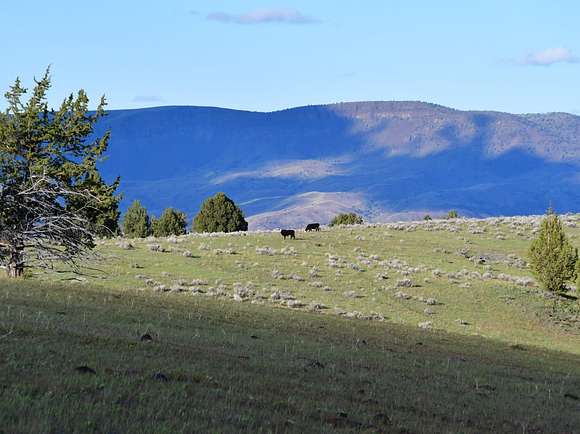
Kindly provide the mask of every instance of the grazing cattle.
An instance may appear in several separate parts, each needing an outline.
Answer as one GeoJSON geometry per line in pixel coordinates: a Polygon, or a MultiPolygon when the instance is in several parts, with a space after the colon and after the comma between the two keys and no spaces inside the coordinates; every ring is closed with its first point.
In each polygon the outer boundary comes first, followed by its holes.
{"type": "Polygon", "coordinates": [[[293,230],[283,229],[280,233],[284,238],[285,240],[288,235],[291,239],[295,239],[295,231],[293,230]]]}
{"type": "Polygon", "coordinates": [[[305,230],[305,231],[309,232],[310,231],[320,231],[320,223],[312,223],[308,224],[305,230]]]}

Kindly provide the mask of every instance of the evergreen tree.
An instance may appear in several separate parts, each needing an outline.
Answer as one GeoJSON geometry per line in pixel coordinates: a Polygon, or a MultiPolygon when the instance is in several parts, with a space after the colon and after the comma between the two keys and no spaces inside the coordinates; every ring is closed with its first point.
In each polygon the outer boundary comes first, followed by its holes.
{"type": "Polygon", "coordinates": [[[337,215],[333,218],[329,224],[329,226],[345,225],[349,225],[362,224],[363,222],[363,218],[354,213],[342,213],[337,215]]]}
{"type": "Polygon", "coordinates": [[[185,213],[171,208],[166,208],[159,219],[153,219],[151,224],[152,232],[155,237],[164,237],[172,235],[185,235],[187,223],[185,213]]]}
{"type": "Polygon", "coordinates": [[[79,182],[79,186],[89,189],[97,199],[93,207],[83,207],[83,203],[73,199],[69,205],[69,209],[82,213],[92,225],[96,235],[108,238],[119,234],[119,219],[120,215],[119,206],[121,195],[114,195],[120,181],[118,177],[111,185],[107,185],[102,179],[99,173],[95,167],[87,173],[85,177],[79,182]]]}
{"type": "Polygon", "coordinates": [[[529,260],[532,271],[544,289],[553,292],[560,292],[565,290],[565,283],[572,279],[575,274],[575,269],[578,258],[578,252],[570,243],[567,238],[560,220],[553,210],[549,209],[546,216],[542,222],[540,231],[537,238],[532,243],[529,250],[529,260]]]}
{"type": "Polygon", "coordinates": [[[49,109],[46,95],[52,85],[48,69],[41,79],[37,80],[28,100],[23,100],[28,91],[18,78],[5,95],[7,109],[0,113],[0,260],[5,266],[9,277],[22,277],[25,264],[36,259],[35,266],[48,267],[56,260],[75,266],[78,258],[94,247],[94,238],[98,222],[105,222],[114,228],[115,215],[112,203],[106,204],[106,197],[113,197],[119,181],[109,185],[105,184],[98,174],[97,163],[101,161],[108,146],[109,132],[100,137],[93,137],[94,126],[104,114],[105,98],[101,99],[95,111],[88,112],[89,99],[83,90],[66,98],[57,110],[49,109]],[[100,215],[101,210],[109,216],[100,215]]]}
{"type": "Polygon", "coordinates": [[[225,194],[220,192],[214,196],[205,200],[199,212],[193,220],[192,227],[196,232],[224,232],[247,231],[248,225],[240,208],[229,198],[225,194]]]}
{"type": "Polygon", "coordinates": [[[458,218],[459,214],[458,214],[457,210],[450,210],[448,213],[447,218],[449,219],[453,219],[458,218]]]}
{"type": "Polygon", "coordinates": [[[124,217],[124,235],[129,238],[144,238],[150,235],[150,228],[151,230],[150,220],[146,210],[137,199],[135,200],[128,209],[124,217]]]}
{"type": "Polygon", "coordinates": [[[432,217],[428,214],[426,214],[423,219],[426,221],[431,221],[432,219],[432,217]]]}

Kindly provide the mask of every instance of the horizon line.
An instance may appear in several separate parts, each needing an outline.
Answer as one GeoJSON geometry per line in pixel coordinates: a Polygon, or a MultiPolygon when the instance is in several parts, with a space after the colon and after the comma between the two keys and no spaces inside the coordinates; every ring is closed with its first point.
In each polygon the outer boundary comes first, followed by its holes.
{"type": "Polygon", "coordinates": [[[433,106],[449,110],[461,112],[500,113],[519,116],[526,115],[549,114],[564,114],[576,117],[580,115],[571,112],[563,111],[533,112],[510,112],[498,110],[466,109],[457,109],[453,107],[431,102],[418,100],[353,100],[351,101],[344,101],[301,105],[272,110],[256,110],[208,105],[182,104],[176,104],[158,105],[139,107],[106,109],[105,112],[124,111],[149,110],[175,108],[198,108],[224,110],[258,114],[270,114],[293,110],[317,107],[325,107],[352,104],[403,103],[412,103],[433,106]]]}

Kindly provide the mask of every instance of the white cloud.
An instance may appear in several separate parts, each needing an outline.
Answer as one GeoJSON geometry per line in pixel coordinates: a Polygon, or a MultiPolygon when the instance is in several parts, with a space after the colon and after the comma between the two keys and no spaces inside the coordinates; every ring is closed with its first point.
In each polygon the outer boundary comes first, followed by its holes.
{"type": "Polygon", "coordinates": [[[550,48],[532,53],[530,53],[523,57],[518,63],[522,65],[537,66],[549,66],[558,63],[577,63],[580,59],[572,53],[569,49],[561,47],[556,48],[550,48]]]}
{"type": "Polygon", "coordinates": [[[283,23],[292,24],[310,24],[319,21],[294,9],[258,9],[242,14],[235,14],[223,12],[213,12],[208,15],[206,19],[225,23],[246,24],[283,23]]]}

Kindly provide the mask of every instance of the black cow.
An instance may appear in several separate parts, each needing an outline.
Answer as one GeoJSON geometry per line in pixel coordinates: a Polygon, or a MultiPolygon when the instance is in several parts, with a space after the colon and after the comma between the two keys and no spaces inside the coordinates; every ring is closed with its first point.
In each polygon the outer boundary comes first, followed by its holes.
{"type": "Polygon", "coordinates": [[[320,223],[311,223],[309,224],[308,224],[305,230],[306,232],[313,231],[320,231],[320,223]]]}
{"type": "Polygon", "coordinates": [[[295,239],[295,232],[294,230],[282,229],[280,233],[284,238],[285,240],[288,235],[291,239],[295,239]]]}

